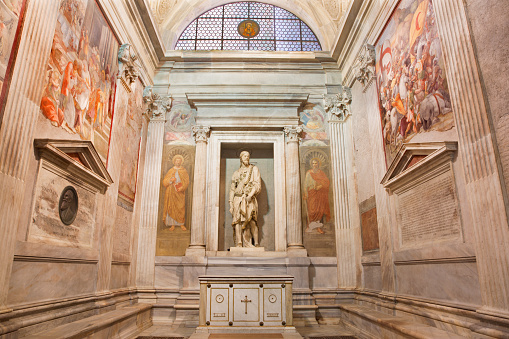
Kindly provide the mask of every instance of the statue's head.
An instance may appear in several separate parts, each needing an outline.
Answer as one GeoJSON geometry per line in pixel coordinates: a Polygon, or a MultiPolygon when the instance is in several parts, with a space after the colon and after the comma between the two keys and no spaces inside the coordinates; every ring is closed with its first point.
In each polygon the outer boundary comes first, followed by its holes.
{"type": "Polygon", "coordinates": [[[240,154],[240,160],[241,164],[248,165],[249,165],[250,155],[251,154],[247,151],[242,151],[240,154]]]}

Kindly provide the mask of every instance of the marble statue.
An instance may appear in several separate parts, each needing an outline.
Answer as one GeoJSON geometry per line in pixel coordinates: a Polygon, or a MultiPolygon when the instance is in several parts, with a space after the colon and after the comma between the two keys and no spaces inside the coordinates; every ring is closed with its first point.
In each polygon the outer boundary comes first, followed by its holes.
{"type": "Polygon", "coordinates": [[[257,223],[258,207],[256,196],[260,193],[261,187],[261,176],[258,168],[250,163],[250,153],[244,150],[240,155],[240,168],[233,173],[229,196],[230,212],[233,218],[232,223],[235,247],[259,247],[258,227],[257,223]]]}

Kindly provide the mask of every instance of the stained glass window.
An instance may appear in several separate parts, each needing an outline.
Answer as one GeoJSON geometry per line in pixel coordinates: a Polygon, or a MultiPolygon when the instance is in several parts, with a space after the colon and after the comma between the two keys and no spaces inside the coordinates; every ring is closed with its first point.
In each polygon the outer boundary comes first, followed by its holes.
{"type": "Polygon", "coordinates": [[[236,2],[216,7],[206,12],[191,22],[181,35],[175,47],[176,50],[252,50],[275,51],[321,51],[321,45],[313,31],[299,18],[287,10],[271,5],[258,2],[236,2]]]}

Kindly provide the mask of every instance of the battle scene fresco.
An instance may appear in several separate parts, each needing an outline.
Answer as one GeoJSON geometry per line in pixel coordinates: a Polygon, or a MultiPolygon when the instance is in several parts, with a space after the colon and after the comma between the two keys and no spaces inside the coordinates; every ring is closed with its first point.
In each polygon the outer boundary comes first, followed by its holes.
{"type": "Polygon", "coordinates": [[[23,10],[26,5],[26,0],[0,0],[0,93],[2,92],[3,86],[6,80],[8,68],[12,67],[9,62],[12,54],[15,40],[18,29],[19,20],[23,10]]]}
{"type": "Polygon", "coordinates": [[[330,168],[330,152],[329,147],[300,147],[301,171],[302,203],[303,243],[308,252],[309,256],[336,256],[335,237],[335,228],[333,210],[333,197],[332,180],[330,168]]]}
{"type": "Polygon", "coordinates": [[[107,23],[100,9],[94,0],[63,0],[60,5],[58,17],[46,74],[47,84],[40,104],[41,112],[54,126],[65,130],[70,134],[75,134],[85,141],[90,139],[105,163],[107,159],[114,104],[116,76],[118,69],[117,57],[119,44],[107,23]]]}
{"type": "Polygon", "coordinates": [[[128,98],[126,107],[127,111],[125,115],[125,124],[122,129],[124,138],[122,145],[121,165],[121,169],[119,181],[119,196],[126,201],[132,206],[135,199],[138,170],[139,153],[141,138],[141,133],[143,114],[143,85],[138,78],[131,86],[132,92],[128,94],[128,98]]]}
{"type": "Polygon", "coordinates": [[[401,144],[409,142],[416,142],[437,141],[443,138],[444,132],[453,130],[454,123],[448,86],[445,71],[445,63],[437,28],[433,6],[431,0],[402,0],[396,8],[376,45],[376,74],[379,93],[379,102],[387,166],[391,164],[401,144]]]}

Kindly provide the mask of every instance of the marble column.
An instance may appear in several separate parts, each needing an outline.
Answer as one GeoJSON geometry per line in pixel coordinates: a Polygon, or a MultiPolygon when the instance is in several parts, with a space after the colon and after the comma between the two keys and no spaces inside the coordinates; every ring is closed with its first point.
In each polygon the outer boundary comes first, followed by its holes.
{"type": "Polygon", "coordinates": [[[40,113],[39,107],[45,83],[47,59],[50,52],[58,11],[59,1],[29,1],[27,7],[17,55],[13,69],[13,77],[5,98],[3,111],[0,115],[0,186],[3,190],[0,199],[0,314],[7,311],[6,300],[8,291],[16,240],[16,234],[21,215],[28,212],[21,210],[24,195],[26,178],[30,160],[33,156],[33,140],[34,128],[40,113]]]}
{"type": "Polygon", "coordinates": [[[490,319],[503,318],[507,321],[509,317],[509,245],[509,232],[507,212],[504,202],[504,193],[502,187],[503,177],[498,166],[496,157],[497,151],[494,142],[477,62],[471,38],[464,2],[460,0],[437,0],[433,2],[445,59],[447,63],[446,71],[455,121],[458,127],[459,147],[459,154],[464,165],[467,192],[470,199],[470,208],[473,218],[473,226],[475,230],[476,255],[483,307],[476,311],[490,319]]]}
{"type": "Polygon", "coordinates": [[[289,254],[299,256],[306,256],[307,252],[303,245],[302,223],[301,196],[300,169],[299,156],[299,143],[302,130],[302,126],[286,126],[284,129],[286,140],[285,154],[286,158],[286,185],[287,207],[287,228],[288,250],[289,254]]]}
{"type": "Polygon", "coordinates": [[[329,115],[329,127],[331,146],[332,170],[332,179],[334,190],[334,207],[338,276],[338,287],[343,288],[354,288],[358,286],[357,268],[360,263],[359,247],[360,243],[360,226],[358,222],[358,218],[354,218],[351,209],[356,208],[355,197],[355,192],[350,192],[354,187],[352,176],[353,150],[352,122],[350,109],[351,97],[350,88],[342,87],[340,93],[327,95],[324,97],[325,107],[329,115]]]}
{"type": "Polygon", "coordinates": [[[154,281],[156,245],[158,214],[159,198],[164,134],[165,116],[164,112],[168,110],[170,105],[165,103],[157,94],[152,93],[151,89],[146,89],[144,95],[144,99],[147,104],[147,115],[150,119],[148,125],[142,187],[140,216],[138,236],[138,252],[136,272],[136,284],[138,288],[154,288],[154,281]]]}
{"type": "Polygon", "coordinates": [[[191,228],[191,242],[189,247],[186,251],[186,255],[192,255],[205,256],[205,214],[206,210],[205,206],[206,200],[206,179],[207,157],[207,149],[208,139],[210,131],[210,127],[206,126],[193,126],[193,134],[195,138],[196,146],[194,177],[193,188],[193,204],[191,228]]]}

